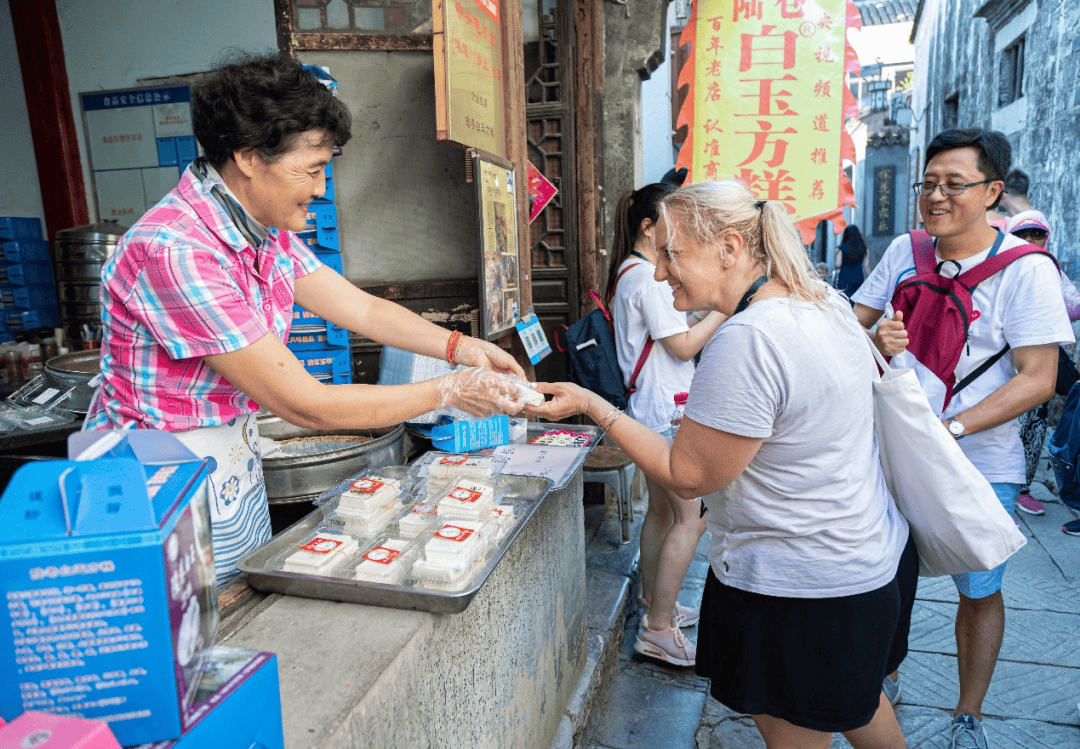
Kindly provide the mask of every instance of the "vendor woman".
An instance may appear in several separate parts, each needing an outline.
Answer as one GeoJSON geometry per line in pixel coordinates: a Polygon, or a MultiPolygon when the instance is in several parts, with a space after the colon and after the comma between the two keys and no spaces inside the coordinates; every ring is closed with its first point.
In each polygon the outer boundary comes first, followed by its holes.
{"type": "Polygon", "coordinates": [[[380,427],[400,423],[439,407],[453,406],[481,416],[520,410],[507,374],[525,375],[511,356],[494,345],[440,328],[398,305],[364,293],[319,261],[292,232],[304,231],[309,204],[325,192],[324,170],[335,148],[349,141],[351,118],[345,105],[294,60],[284,57],[252,57],[223,66],[192,84],[191,96],[194,133],[206,154],[187,167],[178,185],[128,231],[102,269],[103,337],[101,347],[102,386],[87,419],[87,429],[135,427],[168,430],[209,463],[214,556],[219,585],[238,574],[235,561],[271,536],[255,414],[260,405],[294,425],[319,430],[380,427]],[[435,380],[398,386],[326,385],[313,378],[286,346],[295,302],[316,315],[389,346],[484,369],[460,370],[435,380]]]}

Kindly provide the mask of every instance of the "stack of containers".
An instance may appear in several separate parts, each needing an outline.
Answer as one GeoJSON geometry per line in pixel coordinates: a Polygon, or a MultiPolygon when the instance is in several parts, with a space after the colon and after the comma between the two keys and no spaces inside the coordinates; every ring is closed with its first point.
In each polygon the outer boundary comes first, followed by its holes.
{"type": "Polygon", "coordinates": [[[35,218],[13,217],[0,217],[0,301],[2,308],[0,336],[10,341],[10,332],[55,327],[59,324],[58,307],[48,244],[43,238],[40,219],[35,218]]]}
{"type": "Polygon", "coordinates": [[[99,347],[101,332],[100,282],[102,266],[115,249],[127,227],[113,223],[104,222],[57,231],[54,245],[55,259],[56,289],[60,304],[60,324],[64,329],[66,339],[79,348],[90,349],[99,347]]]}
{"type": "MultiPolygon", "coordinates": [[[[352,373],[348,331],[312,313],[298,305],[294,305],[292,327],[287,344],[312,375],[324,382],[335,384],[352,383],[352,373]]],[[[333,163],[325,167],[326,190],[322,198],[316,200],[308,207],[307,230],[296,234],[318,257],[321,261],[339,273],[343,272],[334,192],[333,163]]],[[[336,95],[338,85],[325,68],[318,66],[304,66],[336,95]]]]}

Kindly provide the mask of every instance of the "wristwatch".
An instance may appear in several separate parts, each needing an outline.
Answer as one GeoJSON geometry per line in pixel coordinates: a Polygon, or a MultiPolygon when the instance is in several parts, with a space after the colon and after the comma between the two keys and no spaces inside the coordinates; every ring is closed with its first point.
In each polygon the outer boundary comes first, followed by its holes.
{"type": "Polygon", "coordinates": [[[956,440],[962,439],[965,435],[965,425],[956,418],[951,418],[947,420],[947,426],[950,433],[956,440]]]}

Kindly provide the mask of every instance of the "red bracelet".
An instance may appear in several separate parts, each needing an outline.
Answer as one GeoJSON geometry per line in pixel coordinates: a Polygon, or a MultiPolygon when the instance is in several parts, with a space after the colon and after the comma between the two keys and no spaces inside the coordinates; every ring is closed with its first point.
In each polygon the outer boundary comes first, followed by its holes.
{"type": "Polygon", "coordinates": [[[451,364],[455,364],[454,358],[456,354],[459,343],[463,337],[463,333],[459,331],[453,331],[448,339],[446,360],[451,364]]]}

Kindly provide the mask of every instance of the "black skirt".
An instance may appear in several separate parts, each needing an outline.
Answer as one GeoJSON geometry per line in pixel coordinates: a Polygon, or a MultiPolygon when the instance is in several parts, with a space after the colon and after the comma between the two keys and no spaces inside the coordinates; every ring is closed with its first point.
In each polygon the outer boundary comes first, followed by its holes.
{"type": "Polygon", "coordinates": [[[899,566],[896,579],[872,592],[849,596],[818,599],[783,598],[748,592],[724,585],[710,571],[703,596],[695,672],[711,680],[711,693],[718,701],[736,712],[753,715],[764,714],[785,720],[795,725],[823,732],[846,732],[869,724],[879,705],[883,677],[895,669],[906,654],[908,627],[918,568],[914,545],[909,543],[899,566]]]}

